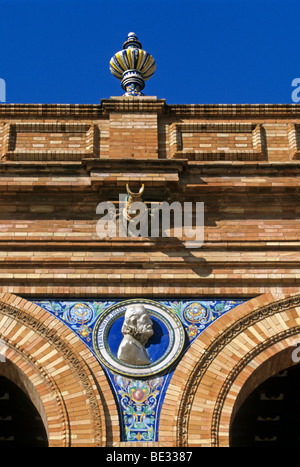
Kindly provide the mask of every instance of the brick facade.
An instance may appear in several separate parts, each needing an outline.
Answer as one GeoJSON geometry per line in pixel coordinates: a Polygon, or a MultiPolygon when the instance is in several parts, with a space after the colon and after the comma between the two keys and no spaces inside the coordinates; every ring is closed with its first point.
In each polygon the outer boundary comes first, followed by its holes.
{"type": "MultiPolygon", "coordinates": [[[[236,297],[249,300],[225,315],[207,329],[192,346],[179,364],[167,392],[161,415],[159,446],[228,445],[229,425],[235,399],[247,391],[248,377],[253,387],[261,378],[259,367],[265,363],[270,375],[283,364],[282,352],[290,348],[292,339],[299,334],[299,182],[299,135],[300,111],[298,105],[167,105],[165,101],[151,97],[103,99],[100,105],[0,105],[0,197],[1,337],[9,346],[9,357],[25,387],[28,378],[31,382],[27,389],[43,417],[48,430],[50,445],[120,445],[117,408],[109,385],[97,360],[65,326],[30,302],[31,298],[140,297],[236,297]],[[184,245],[185,238],[121,238],[99,239],[96,230],[98,218],[96,207],[102,201],[112,201],[117,207],[119,194],[126,192],[126,183],[135,191],[144,183],[144,202],[179,201],[205,202],[204,245],[199,249],[187,249],[184,245]],[[235,331],[243,318],[248,319],[248,325],[240,332],[235,331]],[[171,430],[169,420],[170,410],[174,421],[171,430]],[[230,327],[231,337],[225,338],[230,327]],[[214,343],[218,351],[211,352],[214,343]]],[[[292,365],[286,353],[285,366],[292,365]]]]}

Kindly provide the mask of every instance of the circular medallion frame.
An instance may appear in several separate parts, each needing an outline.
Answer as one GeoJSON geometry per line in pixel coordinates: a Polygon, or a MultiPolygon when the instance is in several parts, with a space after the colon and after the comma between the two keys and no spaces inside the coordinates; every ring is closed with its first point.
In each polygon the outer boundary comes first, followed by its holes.
{"type": "Polygon", "coordinates": [[[182,323],[178,316],[161,303],[152,300],[144,299],[129,299],[117,303],[111,306],[100,315],[95,324],[93,335],[93,346],[97,356],[102,364],[114,372],[130,377],[148,377],[164,372],[172,366],[179,357],[184,347],[185,341],[185,331],[182,323]],[[144,305],[153,323],[154,330],[154,334],[149,340],[146,346],[148,351],[151,362],[150,364],[138,366],[125,363],[117,358],[117,347],[121,342],[123,338],[121,329],[124,318],[126,307],[135,304],[144,305]]]}

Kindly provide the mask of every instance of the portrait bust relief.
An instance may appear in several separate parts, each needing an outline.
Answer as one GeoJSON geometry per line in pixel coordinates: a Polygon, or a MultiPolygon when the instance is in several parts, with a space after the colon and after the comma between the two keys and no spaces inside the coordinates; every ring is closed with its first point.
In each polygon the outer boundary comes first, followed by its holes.
{"type": "Polygon", "coordinates": [[[97,356],[102,365],[113,372],[130,377],[149,377],[166,371],[179,357],[185,345],[185,332],[181,321],[175,312],[163,303],[158,301],[142,298],[118,301],[108,306],[106,310],[98,315],[93,332],[93,342],[97,356]]]}
{"type": "Polygon", "coordinates": [[[127,364],[139,366],[140,365],[149,365],[151,362],[145,346],[147,342],[154,333],[153,328],[153,323],[144,305],[142,304],[135,304],[127,306],[124,318],[124,322],[121,331],[123,335],[123,339],[120,344],[117,355],[118,359],[127,364]]]}

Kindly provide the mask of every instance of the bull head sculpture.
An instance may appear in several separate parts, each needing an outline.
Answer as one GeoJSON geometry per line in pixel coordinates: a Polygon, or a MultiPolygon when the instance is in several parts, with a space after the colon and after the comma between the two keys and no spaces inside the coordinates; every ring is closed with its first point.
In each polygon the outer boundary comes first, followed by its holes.
{"type": "Polygon", "coordinates": [[[134,218],[136,214],[133,214],[129,213],[129,209],[131,204],[135,202],[142,202],[142,197],[144,190],[144,183],[141,187],[138,193],[134,193],[130,190],[129,185],[130,184],[126,184],[126,189],[127,193],[126,204],[124,209],[124,213],[125,217],[129,220],[134,218]]]}

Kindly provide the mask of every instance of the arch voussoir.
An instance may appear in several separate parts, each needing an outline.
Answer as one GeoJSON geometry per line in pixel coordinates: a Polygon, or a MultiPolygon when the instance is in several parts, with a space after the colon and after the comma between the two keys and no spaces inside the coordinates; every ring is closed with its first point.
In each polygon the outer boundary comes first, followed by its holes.
{"type": "Polygon", "coordinates": [[[5,356],[12,369],[16,369],[17,381],[23,388],[38,410],[44,422],[48,436],[49,446],[104,446],[107,442],[107,423],[110,417],[117,417],[117,411],[112,403],[110,413],[105,412],[102,401],[102,391],[106,392],[106,400],[114,401],[108,382],[103,371],[98,362],[85,345],[68,327],[37,305],[13,294],[0,294],[0,336],[6,347],[5,356]]]}
{"type": "MultiPolygon", "coordinates": [[[[171,432],[173,444],[179,446],[229,446],[230,421],[232,417],[236,400],[248,381],[263,365],[285,351],[289,357],[285,362],[286,366],[294,365],[291,359],[293,340],[300,337],[300,295],[286,296],[274,296],[269,293],[242,304],[221,317],[201,334],[183,358],[174,373],[172,384],[167,392],[161,418],[163,425],[167,417],[174,420],[171,432]],[[172,395],[177,392],[179,400],[176,405],[172,405],[172,395]]],[[[278,369],[280,365],[273,364],[273,372],[278,369]]],[[[163,433],[164,426],[160,429],[163,433]]]]}

